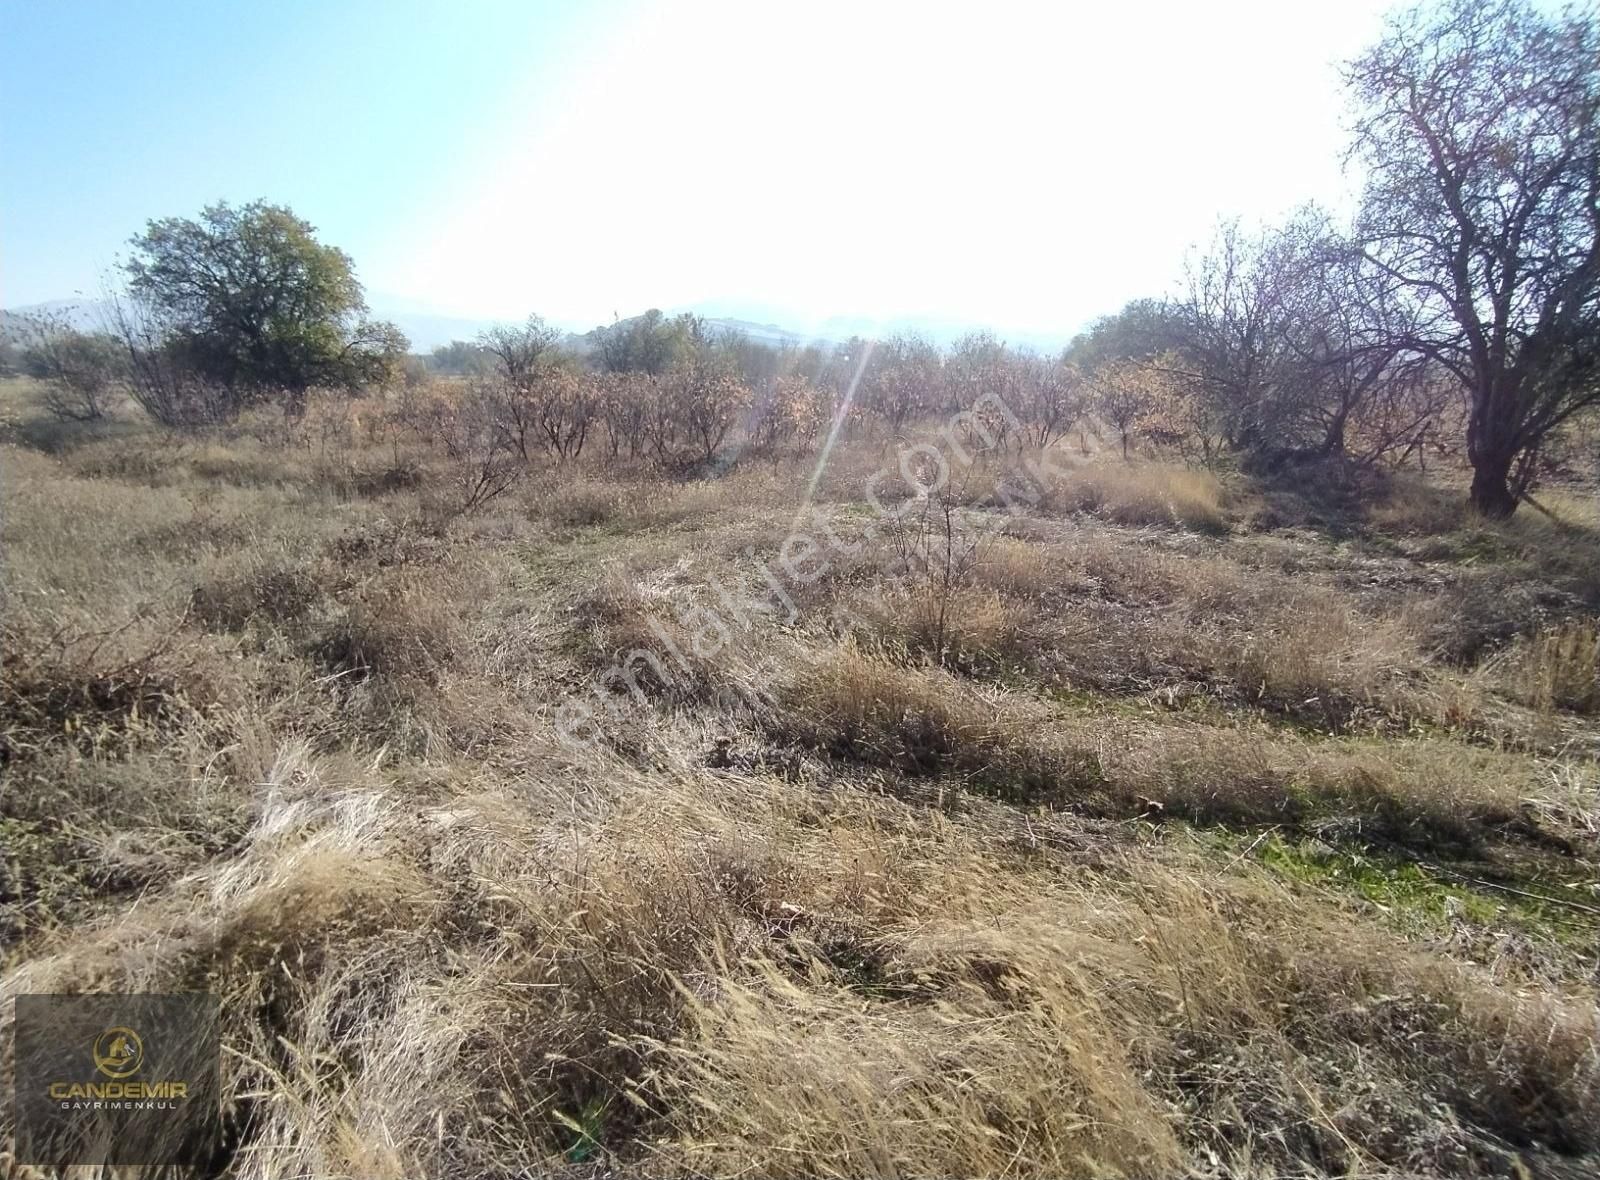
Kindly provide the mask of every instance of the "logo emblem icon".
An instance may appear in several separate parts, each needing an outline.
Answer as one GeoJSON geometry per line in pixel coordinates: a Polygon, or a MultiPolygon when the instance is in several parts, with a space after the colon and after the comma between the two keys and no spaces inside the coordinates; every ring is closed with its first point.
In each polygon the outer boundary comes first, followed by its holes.
{"type": "Polygon", "coordinates": [[[143,1062],[144,1051],[141,1038],[133,1029],[123,1026],[107,1028],[96,1040],[93,1049],[93,1055],[96,1066],[103,1075],[114,1079],[123,1079],[137,1073],[143,1062]]]}

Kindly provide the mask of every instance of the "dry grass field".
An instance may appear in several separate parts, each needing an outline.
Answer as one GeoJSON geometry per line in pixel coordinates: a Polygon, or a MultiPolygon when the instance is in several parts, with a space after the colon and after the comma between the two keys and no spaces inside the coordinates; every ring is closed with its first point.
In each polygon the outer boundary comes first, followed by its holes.
{"type": "Polygon", "coordinates": [[[1329,479],[1282,488],[1108,451],[948,455],[948,486],[919,498],[902,475],[940,444],[932,424],[913,453],[862,433],[817,456],[748,456],[713,476],[674,479],[628,463],[546,463],[469,512],[471,472],[377,400],[246,419],[204,436],[170,437],[127,416],[89,428],[51,423],[25,381],[0,387],[4,605],[0,691],[0,927],[5,992],[210,990],[222,999],[228,1135],[211,1173],[230,1176],[1271,1177],[1584,1176],[1600,1171],[1600,509],[1575,491],[1500,524],[1476,520],[1444,477],[1373,476],[1358,496],[1329,479]],[[1019,500],[1012,475],[1043,471],[1019,500]]]}

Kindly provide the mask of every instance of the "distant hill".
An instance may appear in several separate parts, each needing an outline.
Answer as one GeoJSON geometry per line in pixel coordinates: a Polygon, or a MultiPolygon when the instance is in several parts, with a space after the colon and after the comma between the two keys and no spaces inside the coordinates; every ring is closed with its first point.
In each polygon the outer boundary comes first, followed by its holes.
{"type": "MultiPolygon", "coordinates": [[[[472,341],[487,329],[512,321],[483,318],[456,317],[387,306],[381,297],[375,297],[369,312],[374,318],[395,323],[407,337],[414,352],[426,353],[456,340],[472,341]]],[[[108,306],[101,300],[57,300],[11,309],[0,309],[0,334],[11,335],[19,329],[24,318],[48,314],[63,316],[69,326],[88,332],[103,327],[107,320],[108,306]]],[[[706,317],[706,322],[714,329],[738,331],[754,339],[774,345],[807,343],[814,338],[771,324],[756,323],[739,319],[706,317]]],[[[588,346],[583,333],[569,333],[567,340],[570,346],[583,350],[588,346]]]]}
{"type": "Polygon", "coordinates": [[[980,322],[920,315],[899,315],[884,317],[842,314],[817,319],[770,304],[747,304],[743,302],[706,301],[687,309],[712,322],[739,326],[761,339],[766,331],[791,341],[844,343],[852,338],[881,339],[900,333],[915,333],[947,347],[969,333],[988,330],[1009,344],[1048,353],[1062,349],[1079,328],[1073,324],[1051,333],[1007,331],[980,322]]]}
{"type": "MultiPolygon", "coordinates": [[[[842,343],[854,337],[873,338],[910,330],[946,346],[982,325],[924,318],[880,320],[857,316],[834,316],[800,329],[774,321],[787,318],[774,309],[770,319],[761,308],[762,319],[711,314],[709,308],[723,305],[699,305],[665,312],[670,316],[686,311],[699,315],[712,330],[737,331],[756,341],[779,347],[842,343]]],[[[472,341],[488,328],[514,321],[438,314],[417,309],[404,300],[375,293],[371,297],[371,316],[395,323],[407,337],[414,353],[428,353],[455,340],[472,341]]],[[[56,300],[0,311],[0,335],[14,335],[19,317],[43,314],[62,314],[70,325],[81,330],[96,330],[106,324],[108,307],[102,300],[56,300]]],[[[1070,334],[1046,335],[996,333],[1016,345],[1051,351],[1063,346],[1070,334]]],[[[589,350],[591,332],[572,332],[565,337],[568,345],[581,353],[589,350]]]]}
{"type": "MultiPolygon", "coordinates": [[[[369,312],[374,318],[394,322],[406,335],[414,351],[426,352],[457,339],[472,340],[484,330],[502,321],[448,316],[387,307],[377,298],[369,312]]],[[[9,309],[0,309],[0,332],[9,335],[16,331],[20,318],[47,314],[63,316],[68,325],[79,330],[92,331],[103,327],[108,319],[108,305],[102,300],[56,300],[9,309]]]]}
{"type": "Polygon", "coordinates": [[[409,339],[413,353],[426,353],[457,340],[471,341],[484,331],[504,321],[449,316],[437,314],[389,309],[375,303],[369,313],[376,319],[393,322],[409,339]]]}
{"type": "Polygon", "coordinates": [[[774,345],[802,345],[819,342],[841,342],[817,337],[781,327],[771,323],[759,323],[738,318],[716,317],[705,317],[708,324],[717,329],[739,332],[753,340],[774,345]]]}
{"type": "Polygon", "coordinates": [[[12,309],[0,309],[0,337],[11,338],[26,334],[29,322],[43,317],[60,318],[70,327],[86,331],[96,330],[103,325],[105,306],[100,300],[56,300],[12,309]]]}

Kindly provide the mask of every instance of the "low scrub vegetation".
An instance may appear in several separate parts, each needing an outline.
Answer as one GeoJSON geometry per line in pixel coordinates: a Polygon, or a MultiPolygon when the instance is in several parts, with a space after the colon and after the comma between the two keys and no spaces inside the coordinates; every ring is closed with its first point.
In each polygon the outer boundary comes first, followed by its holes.
{"type": "MultiPolygon", "coordinates": [[[[480,391],[461,385],[353,401],[312,398],[295,418],[257,410],[198,435],[88,422],[6,442],[1,923],[8,990],[211,990],[223,1003],[228,1143],[218,1174],[475,1175],[594,1169],[669,1175],[1493,1175],[1592,1170],[1600,1112],[1593,960],[1600,918],[1593,580],[1558,536],[1592,538],[1580,512],[1477,525],[1458,514],[1427,525],[1282,489],[1267,476],[1082,449],[1071,435],[1019,448],[949,433],[936,419],[841,431],[820,476],[810,455],[742,446],[741,423],[710,467],[627,446],[479,450],[447,417],[481,413],[480,391]]],[[[37,384],[5,386],[14,421],[43,422],[37,384]]]]}

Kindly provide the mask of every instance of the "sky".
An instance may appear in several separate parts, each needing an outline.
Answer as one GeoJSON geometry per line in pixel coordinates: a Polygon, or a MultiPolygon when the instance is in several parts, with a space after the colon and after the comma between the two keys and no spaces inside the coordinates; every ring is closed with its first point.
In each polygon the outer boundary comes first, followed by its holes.
{"type": "Polygon", "coordinates": [[[754,0],[511,0],[176,3],[2,0],[0,25],[0,307],[94,294],[146,220],[259,197],[287,204],[353,257],[374,308],[513,320],[533,312],[580,329],[653,306],[734,315],[824,332],[830,320],[988,325],[1005,337],[1062,337],[1132,298],[1172,291],[1187,251],[1208,239],[1223,216],[1265,223],[1314,198],[1337,208],[1349,200],[1338,65],[1378,36],[1385,4],[1360,0],[1312,6],[1242,0],[1176,4],[769,2],[754,0]]]}

